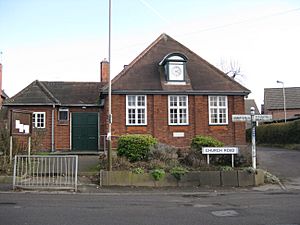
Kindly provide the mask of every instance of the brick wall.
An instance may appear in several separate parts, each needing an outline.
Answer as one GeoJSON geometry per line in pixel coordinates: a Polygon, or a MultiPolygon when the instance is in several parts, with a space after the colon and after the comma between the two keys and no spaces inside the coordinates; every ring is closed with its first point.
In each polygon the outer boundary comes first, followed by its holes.
{"type": "MultiPolygon", "coordinates": [[[[33,131],[32,138],[33,150],[44,151],[51,151],[52,147],[52,110],[53,110],[52,106],[41,106],[43,107],[35,106],[36,107],[30,106],[22,106],[18,107],[11,108],[9,109],[14,109],[30,111],[35,112],[46,112],[46,124],[44,129],[40,129],[34,128],[33,131]]],[[[70,139],[71,141],[70,132],[70,123],[71,113],[69,116],[69,121],[66,123],[62,123],[58,121],[58,108],[54,108],[54,135],[55,133],[54,146],[55,150],[62,151],[70,151],[70,139]]],[[[95,107],[87,107],[85,110],[80,107],[70,107],[69,110],[70,113],[77,112],[99,112],[100,109],[95,107]]],[[[16,140],[19,141],[23,145],[27,145],[27,139],[23,137],[18,137],[17,135],[16,140]]]]}
{"type": "MultiPolygon", "coordinates": [[[[178,126],[168,125],[168,95],[147,95],[147,126],[126,126],[126,95],[112,95],[112,112],[113,116],[112,135],[117,136],[124,134],[150,134],[157,138],[161,142],[183,148],[190,147],[191,139],[196,135],[208,135],[213,136],[228,145],[242,145],[246,143],[245,138],[245,123],[232,123],[231,118],[232,114],[244,114],[244,96],[228,96],[228,116],[229,124],[224,126],[209,125],[208,100],[208,96],[189,96],[189,125],[178,126]],[[184,137],[174,137],[173,132],[184,132],[184,137]]],[[[103,123],[104,132],[106,133],[104,124],[103,123]]],[[[101,115],[105,117],[105,112],[101,115]]]]}
{"type": "MultiPolygon", "coordinates": [[[[284,111],[283,109],[281,110],[267,110],[266,109],[265,114],[271,114],[273,119],[276,120],[280,119],[284,119],[285,115],[284,116],[284,111]]],[[[287,118],[292,118],[296,116],[294,115],[300,115],[300,109],[287,109],[286,112],[287,118]]]]}

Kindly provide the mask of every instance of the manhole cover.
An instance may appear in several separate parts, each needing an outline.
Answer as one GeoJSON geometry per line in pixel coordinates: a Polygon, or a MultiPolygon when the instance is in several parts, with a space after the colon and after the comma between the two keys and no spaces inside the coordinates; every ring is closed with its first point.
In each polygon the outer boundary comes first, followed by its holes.
{"type": "Polygon", "coordinates": [[[211,213],[215,216],[222,217],[229,217],[236,216],[239,214],[234,210],[223,210],[221,211],[214,211],[211,213]]]}

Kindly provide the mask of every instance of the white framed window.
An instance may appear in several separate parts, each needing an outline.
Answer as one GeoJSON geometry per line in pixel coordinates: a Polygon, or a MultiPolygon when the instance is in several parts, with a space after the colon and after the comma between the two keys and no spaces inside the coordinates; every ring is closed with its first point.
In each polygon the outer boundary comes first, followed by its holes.
{"type": "Polygon", "coordinates": [[[146,95],[127,95],[126,98],[126,125],[147,125],[147,100],[146,95]]]}
{"type": "Polygon", "coordinates": [[[169,95],[168,98],[168,111],[169,125],[188,125],[189,121],[188,120],[188,96],[182,95],[177,96],[173,95],[169,95]]]}
{"type": "Polygon", "coordinates": [[[58,120],[61,121],[68,121],[69,119],[69,109],[67,108],[59,108],[58,115],[58,120]]]}
{"type": "Polygon", "coordinates": [[[212,125],[224,125],[228,124],[228,105],[227,96],[209,96],[209,124],[212,125]]]}
{"type": "Polygon", "coordinates": [[[33,116],[32,121],[33,127],[38,128],[45,128],[46,126],[46,113],[44,112],[33,112],[33,116]]]}

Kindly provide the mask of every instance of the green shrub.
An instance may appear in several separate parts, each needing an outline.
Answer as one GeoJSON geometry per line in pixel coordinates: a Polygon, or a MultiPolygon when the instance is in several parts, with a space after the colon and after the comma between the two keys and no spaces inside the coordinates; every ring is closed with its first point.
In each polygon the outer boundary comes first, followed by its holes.
{"type": "MultiPolygon", "coordinates": [[[[256,127],[256,140],[257,144],[287,145],[290,144],[300,144],[300,120],[284,123],[278,123],[259,125],[261,126],[256,127]]],[[[251,143],[251,129],[248,129],[246,135],[247,133],[247,141],[251,143]]]]}
{"type": "Polygon", "coordinates": [[[165,162],[169,162],[167,161],[173,160],[178,158],[178,154],[177,153],[178,149],[176,147],[161,143],[157,143],[151,147],[150,146],[149,159],[159,160],[165,162]]]}
{"type": "Polygon", "coordinates": [[[192,139],[191,147],[196,150],[200,152],[202,151],[202,147],[220,147],[224,146],[224,144],[216,139],[212,137],[208,136],[204,136],[198,135],[192,139]]]}
{"type": "Polygon", "coordinates": [[[165,171],[162,169],[155,169],[151,171],[151,174],[155,181],[158,181],[162,179],[165,175],[165,171]]]}
{"type": "Polygon", "coordinates": [[[118,156],[125,156],[130,162],[143,161],[147,160],[149,156],[150,147],[151,147],[157,143],[157,140],[150,135],[124,135],[119,138],[118,142],[117,153],[118,156]]]}
{"type": "Polygon", "coordinates": [[[188,171],[187,169],[181,166],[175,166],[177,167],[173,167],[170,171],[170,172],[178,181],[181,180],[182,176],[186,174],[188,171]]]}
{"type": "Polygon", "coordinates": [[[180,159],[180,163],[187,166],[192,168],[194,169],[198,169],[203,166],[206,166],[206,159],[204,155],[199,151],[197,151],[193,149],[192,148],[189,152],[180,159]]]}
{"type": "Polygon", "coordinates": [[[144,169],[140,167],[136,168],[135,167],[132,171],[132,173],[137,174],[144,174],[144,169]]]}

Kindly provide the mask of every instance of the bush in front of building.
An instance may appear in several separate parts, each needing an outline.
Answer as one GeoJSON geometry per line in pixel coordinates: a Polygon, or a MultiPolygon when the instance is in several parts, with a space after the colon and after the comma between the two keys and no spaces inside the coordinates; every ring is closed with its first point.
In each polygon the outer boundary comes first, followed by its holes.
{"type": "Polygon", "coordinates": [[[120,156],[124,156],[131,162],[141,161],[145,161],[148,160],[150,149],[153,146],[157,143],[156,139],[150,135],[145,135],[132,134],[128,135],[122,135],[118,140],[117,155],[120,156]]]}
{"type": "MultiPolygon", "coordinates": [[[[192,150],[190,152],[182,161],[185,165],[190,166],[194,168],[208,169],[209,171],[211,166],[231,166],[232,161],[231,156],[232,155],[211,155],[210,160],[210,166],[207,166],[206,157],[208,156],[202,154],[202,147],[223,147],[224,143],[212,137],[208,136],[204,136],[198,135],[199,136],[195,136],[192,140],[191,146],[192,150]]],[[[236,155],[235,156],[235,166],[239,167],[243,167],[251,165],[251,156],[249,156],[249,151],[247,147],[246,146],[244,150],[240,148],[240,153],[236,155]]]]}
{"type": "Polygon", "coordinates": [[[223,147],[224,145],[223,143],[214,138],[210,136],[206,136],[198,135],[192,139],[191,147],[197,151],[202,152],[202,147],[223,147]]]}

